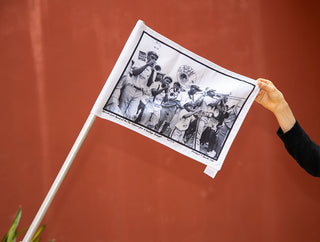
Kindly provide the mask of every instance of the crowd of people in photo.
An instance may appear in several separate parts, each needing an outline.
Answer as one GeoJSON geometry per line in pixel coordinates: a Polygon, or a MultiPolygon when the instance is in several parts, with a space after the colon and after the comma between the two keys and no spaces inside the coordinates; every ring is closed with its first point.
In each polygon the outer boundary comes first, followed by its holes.
{"type": "Polygon", "coordinates": [[[219,153],[226,138],[236,118],[239,107],[236,102],[230,102],[231,94],[222,94],[209,87],[200,88],[199,86],[194,84],[184,85],[185,82],[180,80],[189,76],[182,74],[175,82],[172,77],[161,72],[161,68],[156,62],[159,57],[157,53],[153,51],[146,52],[140,51],[137,60],[132,60],[113,92],[104,109],[110,111],[172,139],[182,144],[186,145],[215,159],[219,153]]]}

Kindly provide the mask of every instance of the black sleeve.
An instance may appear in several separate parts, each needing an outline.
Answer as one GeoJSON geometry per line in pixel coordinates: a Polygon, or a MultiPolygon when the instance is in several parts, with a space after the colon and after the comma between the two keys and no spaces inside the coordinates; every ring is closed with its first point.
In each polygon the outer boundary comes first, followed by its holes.
{"type": "Polygon", "coordinates": [[[310,174],[317,177],[320,177],[320,146],[313,142],[301,127],[297,121],[291,129],[284,134],[280,127],[277,132],[277,135],[280,137],[284,144],[286,149],[291,156],[298,162],[298,164],[310,174]]]}

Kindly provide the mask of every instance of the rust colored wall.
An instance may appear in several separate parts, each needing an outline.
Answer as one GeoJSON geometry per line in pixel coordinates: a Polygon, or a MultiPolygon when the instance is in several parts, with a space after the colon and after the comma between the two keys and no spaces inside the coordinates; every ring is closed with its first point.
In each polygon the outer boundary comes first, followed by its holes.
{"type": "MultiPolygon", "coordinates": [[[[11,222],[19,205],[24,209],[20,229],[31,223],[88,115],[90,110],[137,20],[142,19],[153,29],[190,50],[228,69],[253,78],[264,77],[272,80],[285,95],[300,123],[316,142],[320,144],[319,107],[320,6],[319,1],[290,0],[285,1],[253,0],[148,1],[144,0],[128,1],[79,0],[61,1],[36,0],[22,1],[0,1],[1,93],[0,195],[0,233],[4,234],[11,222]]],[[[258,241],[264,242],[275,241],[318,241],[320,209],[319,179],[310,176],[288,155],[276,134],[277,124],[272,114],[254,103],[233,144],[221,170],[213,181],[203,173],[204,166],[157,143],[111,122],[97,119],[43,221],[47,226],[42,240],[54,238],[58,241],[166,241],[237,242],[258,241]]]]}

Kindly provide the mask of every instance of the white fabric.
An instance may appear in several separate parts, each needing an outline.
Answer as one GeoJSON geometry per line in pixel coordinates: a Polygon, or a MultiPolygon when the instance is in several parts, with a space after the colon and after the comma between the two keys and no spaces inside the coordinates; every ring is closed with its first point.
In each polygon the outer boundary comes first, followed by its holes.
{"type": "Polygon", "coordinates": [[[149,28],[140,19],[133,30],[91,111],[91,113],[108,120],[115,122],[150,138],[207,166],[206,174],[210,174],[214,177],[216,172],[220,170],[233,141],[259,90],[256,81],[225,69],[191,52],[149,28]],[[158,84],[146,85],[147,79],[150,75],[152,68],[164,76],[171,76],[170,91],[161,94],[154,99],[151,93],[151,88],[158,84]],[[194,114],[188,130],[178,135],[179,139],[171,136],[180,112],[185,109],[185,105],[189,100],[193,106],[194,114]],[[160,70],[155,66],[148,66],[144,72],[138,77],[132,78],[131,67],[141,65],[141,56],[146,56],[149,51],[155,52],[159,56],[155,64],[160,66],[160,70]],[[218,127],[226,131],[218,139],[214,138],[217,130],[211,129],[219,123],[218,127]],[[181,88],[177,92],[172,91],[175,82],[180,84],[181,88]],[[211,89],[215,90],[214,98],[209,97],[206,92],[211,89]],[[160,114],[165,116],[165,122],[157,123],[160,114]],[[154,115],[149,115],[152,111],[149,107],[155,106],[154,115]],[[165,102],[170,99],[170,94],[174,97],[172,102],[165,102]],[[192,87],[196,89],[196,93],[190,94],[192,87]],[[222,115],[208,115],[213,111],[222,115]],[[228,116],[231,121],[225,127],[228,116]],[[152,116],[153,120],[146,118],[152,116]],[[204,104],[201,95],[205,99],[204,104]],[[217,101],[211,103],[211,99],[217,101]],[[148,99],[149,105],[145,104],[148,99]],[[140,81],[135,83],[135,79],[140,81]]]}

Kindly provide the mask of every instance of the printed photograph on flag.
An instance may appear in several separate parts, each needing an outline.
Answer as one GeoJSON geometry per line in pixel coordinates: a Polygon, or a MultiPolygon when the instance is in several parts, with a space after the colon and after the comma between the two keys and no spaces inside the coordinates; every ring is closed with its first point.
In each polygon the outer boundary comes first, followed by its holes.
{"type": "Polygon", "coordinates": [[[100,96],[98,116],[111,120],[134,130],[198,161],[215,168],[220,169],[227,152],[255,96],[257,89],[255,81],[226,70],[194,54],[155,32],[141,23],[140,27],[130,44],[132,49],[126,51],[125,55],[120,56],[121,68],[118,64],[116,79],[108,80],[108,91],[106,95],[100,96]]]}

